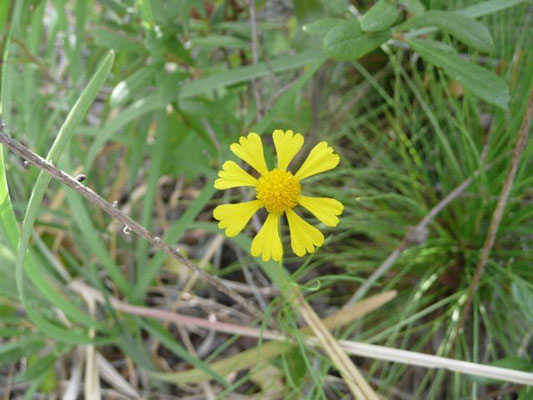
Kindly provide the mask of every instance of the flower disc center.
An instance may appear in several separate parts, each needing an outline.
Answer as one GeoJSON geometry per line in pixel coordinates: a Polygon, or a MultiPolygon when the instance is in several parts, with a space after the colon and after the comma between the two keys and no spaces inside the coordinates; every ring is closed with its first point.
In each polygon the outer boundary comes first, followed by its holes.
{"type": "Polygon", "coordinates": [[[298,198],[301,192],[301,187],[298,179],[289,172],[275,169],[259,178],[259,182],[256,188],[256,196],[269,213],[281,213],[296,206],[298,198]]]}

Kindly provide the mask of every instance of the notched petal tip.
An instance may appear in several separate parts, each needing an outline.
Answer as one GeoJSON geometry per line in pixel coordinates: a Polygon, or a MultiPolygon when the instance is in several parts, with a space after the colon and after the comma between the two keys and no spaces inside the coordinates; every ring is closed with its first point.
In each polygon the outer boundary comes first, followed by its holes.
{"type": "Polygon", "coordinates": [[[308,223],[292,210],[288,210],[286,214],[289,225],[291,240],[291,246],[295,254],[300,257],[304,256],[306,252],[310,253],[314,252],[315,247],[320,247],[324,242],[324,236],[318,229],[308,223]]]}
{"type": "Polygon", "coordinates": [[[298,204],[299,204],[310,212],[319,220],[327,226],[335,227],[339,222],[338,215],[342,214],[344,207],[342,203],[336,199],[321,197],[300,196],[298,199],[298,204]]]}
{"type": "Polygon", "coordinates": [[[230,149],[233,153],[251,166],[262,175],[266,174],[268,170],[264,156],[263,147],[260,136],[256,133],[252,132],[247,137],[241,136],[239,139],[239,143],[234,143],[230,145],[230,149]]]}
{"type": "Polygon", "coordinates": [[[313,175],[335,168],[339,164],[340,160],[339,155],[335,153],[332,147],[328,146],[327,142],[324,141],[317,144],[310,152],[307,158],[295,175],[299,179],[304,179],[313,175]]]}
{"type": "Polygon", "coordinates": [[[218,173],[219,178],[215,180],[214,187],[218,189],[222,190],[234,187],[251,186],[257,186],[258,182],[256,178],[249,174],[245,171],[235,162],[230,160],[225,162],[222,166],[222,169],[218,173]]]}
{"type": "MultiPolygon", "coordinates": [[[[238,147],[242,145],[238,143],[233,143],[230,145],[230,149],[235,155],[237,150],[238,151],[240,147],[238,147]]],[[[241,139],[243,138],[242,136],[241,139]]]]}
{"type": "Polygon", "coordinates": [[[269,213],[262,227],[252,241],[251,250],[252,256],[256,257],[261,256],[262,260],[266,262],[271,258],[277,261],[281,260],[282,252],[282,245],[278,230],[279,218],[279,214],[269,213]]]}
{"type": "Polygon", "coordinates": [[[260,202],[256,200],[248,202],[233,204],[226,204],[217,206],[213,211],[213,216],[216,220],[220,221],[218,225],[219,229],[225,229],[225,234],[229,237],[234,237],[242,231],[250,219],[261,206],[260,202]]]}
{"type": "Polygon", "coordinates": [[[299,133],[295,135],[293,131],[289,130],[285,132],[281,130],[275,130],[273,133],[273,139],[276,150],[278,162],[278,168],[285,171],[295,156],[300,150],[303,145],[304,141],[303,136],[299,133]]]}
{"type": "Polygon", "coordinates": [[[214,183],[214,187],[219,190],[224,190],[230,187],[231,186],[227,186],[227,184],[223,183],[226,181],[223,179],[219,178],[217,179],[216,179],[214,183]]]}

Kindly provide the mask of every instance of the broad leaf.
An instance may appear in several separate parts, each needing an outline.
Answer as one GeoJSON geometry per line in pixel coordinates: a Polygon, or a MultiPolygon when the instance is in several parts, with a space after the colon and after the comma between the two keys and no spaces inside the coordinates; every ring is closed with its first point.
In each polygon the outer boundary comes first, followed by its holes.
{"type": "Polygon", "coordinates": [[[487,28],[482,24],[470,18],[466,17],[454,12],[436,11],[427,11],[408,20],[397,28],[401,31],[414,28],[431,27],[437,27],[442,31],[453,36],[458,40],[471,47],[484,52],[492,52],[494,45],[493,40],[487,28]]]}
{"type": "Polygon", "coordinates": [[[389,32],[371,33],[365,34],[362,30],[358,20],[351,20],[338,25],[329,31],[324,40],[323,46],[326,54],[337,59],[344,60],[356,59],[372,51],[388,40],[390,36],[389,32]]]}
{"type": "Polygon", "coordinates": [[[388,28],[394,24],[399,16],[399,12],[395,1],[391,0],[379,0],[376,4],[369,9],[361,19],[361,27],[364,32],[378,32],[388,28]]]}
{"type": "Polygon", "coordinates": [[[419,0],[400,0],[400,4],[404,5],[411,14],[416,15],[420,14],[420,13],[424,12],[425,8],[421,1],[419,0]]]}
{"type": "Polygon", "coordinates": [[[311,23],[307,24],[302,27],[302,30],[307,33],[313,35],[318,35],[323,36],[327,34],[330,30],[339,24],[340,24],[346,21],[339,18],[322,18],[311,23]]]}
{"type": "Polygon", "coordinates": [[[526,3],[530,0],[487,0],[462,9],[455,11],[464,16],[472,18],[476,18],[487,15],[494,14],[500,11],[521,4],[526,3]]]}
{"type": "Polygon", "coordinates": [[[455,52],[443,50],[442,47],[429,40],[417,39],[411,39],[407,41],[413,50],[417,52],[426,60],[443,69],[450,77],[458,82],[465,88],[483,100],[504,110],[508,110],[508,105],[510,98],[508,86],[504,80],[493,72],[479,66],[470,63],[461,58],[455,52]]]}

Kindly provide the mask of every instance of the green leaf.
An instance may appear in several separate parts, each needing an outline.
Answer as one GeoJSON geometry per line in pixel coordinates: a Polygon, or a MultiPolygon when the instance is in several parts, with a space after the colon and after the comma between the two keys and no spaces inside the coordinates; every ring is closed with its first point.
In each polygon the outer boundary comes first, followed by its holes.
{"type": "MultiPolygon", "coordinates": [[[[76,321],[88,325],[96,327],[99,325],[88,315],[83,312],[54,288],[48,279],[43,279],[42,273],[30,253],[28,258],[25,263],[26,272],[37,289],[53,304],[63,311],[67,316],[76,321]]],[[[2,146],[0,146],[0,222],[5,234],[12,248],[16,251],[19,241],[20,234],[17,220],[14,213],[9,194],[5,172],[2,146]]],[[[7,60],[9,45],[6,44],[5,50],[3,55],[2,72],[2,88],[0,104],[0,111],[4,117],[4,112],[9,110],[4,109],[7,87],[4,83],[8,80],[13,80],[7,69],[8,63],[4,61],[7,60]]],[[[8,39],[5,43],[9,43],[8,39]]]]}
{"type": "Polygon", "coordinates": [[[33,380],[38,378],[52,369],[59,356],[52,352],[42,357],[33,359],[31,363],[26,370],[22,371],[16,375],[14,380],[16,383],[20,383],[33,380]]]}
{"type": "Polygon", "coordinates": [[[290,350],[286,352],[282,353],[282,359],[286,376],[288,381],[295,389],[301,387],[304,381],[307,372],[307,368],[305,360],[302,354],[297,347],[295,347],[290,350]]]}
{"type": "Polygon", "coordinates": [[[250,81],[265,76],[270,76],[273,72],[278,73],[295,69],[316,61],[323,57],[323,52],[312,49],[294,55],[279,57],[271,61],[269,65],[263,62],[257,64],[237,68],[219,73],[186,83],[182,86],[179,95],[179,99],[190,97],[222,87],[250,81]]]}
{"type": "Polygon", "coordinates": [[[495,13],[502,10],[521,4],[529,2],[531,0],[491,0],[479,3],[456,11],[458,13],[466,17],[475,18],[495,13]]]}
{"type": "Polygon", "coordinates": [[[42,348],[45,344],[43,339],[39,336],[33,336],[16,341],[12,341],[5,343],[0,344],[0,366],[6,365],[21,359],[42,348]]]}
{"type": "Polygon", "coordinates": [[[482,24],[470,18],[466,17],[454,12],[438,11],[428,11],[405,21],[397,30],[402,31],[413,28],[432,27],[437,27],[442,31],[451,35],[468,46],[484,52],[492,52],[494,45],[493,40],[488,29],[482,24]]]}
{"type": "Polygon", "coordinates": [[[347,11],[348,6],[348,2],[345,0],[320,0],[320,2],[326,11],[328,11],[332,14],[334,15],[338,15],[343,13],[347,11]]]}
{"type": "MultiPolygon", "coordinates": [[[[20,299],[26,311],[37,327],[50,336],[66,342],[75,343],[86,343],[90,341],[87,336],[73,329],[65,329],[46,320],[33,306],[29,304],[24,291],[24,268],[25,258],[34,224],[41,207],[41,202],[52,177],[41,171],[32,192],[22,225],[17,254],[16,273],[16,284],[20,299]]],[[[82,121],[108,75],[114,60],[114,54],[111,50],[101,62],[92,78],[70,111],[57,136],[47,156],[47,160],[52,163],[56,163],[69,142],[75,130],[82,121]]]]}
{"type": "MultiPolygon", "coordinates": [[[[10,244],[15,248],[19,238],[19,232],[16,218],[13,209],[9,193],[5,171],[3,152],[4,154],[3,145],[0,145],[0,222],[4,232],[5,237],[9,240],[10,244]]],[[[2,55],[1,72],[0,112],[5,124],[9,124],[11,111],[10,109],[11,85],[7,83],[14,81],[12,71],[8,62],[8,58],[10,45],[11,30],[10,28],[5,39],[5,47],[2,55]]]]}
{"type": "Polygon", "coordinates": [[[445,73],[458,82],[464,87],[483,100],[504,110],[508,110],[508,105],[510,98],[508,86],[504,80],[493,72],[479,66],[470,63],[462,59],[454,52],[443,50],[441,46],[429,40],[417,39],[406,40],[413,50],[417,52],[427,61],[443,69],[445,73]]]}
{"type": "Polygon", "coordinates": [[[238,49],[239,48],[244,48],[248,47],[248,43],[243,40],[233,36],[211,34],[211,35],[204,37],[191,39],[190,43],[192,47],[199,47],[207,49],[213,49],[221,47],[238,49]]]}
{"type": "Polygon", "coordinates": [[[394,24],[399,16],[399,12],[395,1],[391,0],[380,0],[368,10],[360,20],[362,30],[365,32],[377,32],[388,28],[394,24]]]}
{"type": "Polygon", "coordinates": [[[335,18],[322,18],[311,23],[307,24],[302,27],[302,30],[307,33],[313,35],[317,35],[324,36],[333,28],[339,24],[345,22],[345,19],[335,18]]]}
{"type": "Polygon", "coordinates": [[[4,31],[5,25],[7,20],[9,16],[9,12],[10,2],[2,2],[0,5],[0,31],[4,31]]]}
{"type": "Polygon", "coordinates": [[[375,49],[388,40],[390,36],[389,32],[370,33],[364,34],[357,20],[351,20],[338,25],[329,31],[324,39],[323,46],[327,55],[340,60],[346,60],[357,59],[375,49]]]}
{"type": "Polygon", "coordinates": [[[275,103],[259,122],[253,126],[253,132],[263,132],[267,130],[270,125],[271,128],[276,119],[281,115],[288,110],[290,110],[290,105],[294,100],[295,96],[300,93],[305,84],[313,77],[316,72],[323,64],[325,60],[319,60],[317,63],[311,64],[303,74],[293,82],[291,88],[286,91],[277,99],[275,103]]]}
{"type": "Polygon", "coordinates": [[[413,15],[417,15],[425,11],[425,7],[424,6],[421,2],[420,0],[400,0],[399,3],[405,6],[409,12],[413,14],[413,15]]]}
{"type": "Polygon", "coordinates": [[[533,290],[529,289],[527,285],[521,281],[515,279],[511,286],[511,291],[515,301],[518,306],[524,311],[526,315],[530,320],[533,324],[533,290]]]}
{"type": "MultiPolygon", "coordinates": [[[[161,176],[161,167],[163,159],[162,154],[165,154],[165,145],[170,131],[168,117],[165,111],[158,113],[155,140],[151,147],[150,154],[151,162],[147,182],[147,190],[143,200],[140,223],[148,229],[151,229],[153,211],[156,201],[156,194],[158,190],[158,183],[161,176]]],[[[140,240],[137,245],[136,265],[141,270],[148,264],[148,254],[149,242],[145,240],[140,240]]]]}
{"type": "MultiPolygon", "coordinates": [[[[223,87],[250,81],[268,75],[292,70],[320,60],[324,59],[323,52],[313,49],[293,55],[275,58],[269,65],[263,62],[253,65],[236,68],[199,79],[184,83],[176,94],[179,100],[191,97],[223,87]]],[[[85,162],[85,170],[90,171],[93,162],[98,152],[106,141],[110,139],[116,132],[130,122],[143,115],[155,110],[164,108],[168,101],[156,93],[145,97],[136,101],[111,120],[99,131],[89,149],[85,162]]]]}
{"type": "Polygon", "coordinates": [[[96,27],[93,32],[96,45],[104,48],[113,49],[117,51],[128,51],[136,53],[144,53],[146,50],[142,43],[133,38],[132,38],[121,32],[117,31],[113,31],[107,28],[101,27],[96,27]]]}
{"type": "Polygon", "coordinates": [[[114,87],[110,97],[110,103],[111,107],[116,107],[125,103],[133,96],[131,95],[141,89],[154,75],[155,71],[151,68],[147,67],[143,67],[120,82],[114,87]]]}

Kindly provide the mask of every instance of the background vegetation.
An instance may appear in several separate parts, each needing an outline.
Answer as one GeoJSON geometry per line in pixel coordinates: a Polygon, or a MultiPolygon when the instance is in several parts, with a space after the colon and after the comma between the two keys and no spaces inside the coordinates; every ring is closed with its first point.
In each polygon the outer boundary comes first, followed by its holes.
{"type": "MultiPolygon", "coordinates": [[[[228,145],[252,130],[268,137],[274,129],[291,129],[304,134],[308,145],[326,139],[341,156],[341,166],[312,185],[312,193],[337,198],[346,205],[339,227],[328,231],[326,245],[304,260],[288,254],[284,264],[321,318],[340,310],[432,207],[486,163],[488,167],[430,223],[426,239],[406,248],[391,269],[370,286],[367,295],[397,290],[396,299],[334,331],[335,337],[533,372],[533,210],[532,141],[525,148],[493,249],[463,325],[460,318],[511,158],[532,85],[533,76],[531,2],[515,0],[413,0],[401,2],[393,22],[360,36],[361,43],[338,41],[345,35],[355,39],[353,23],[375,3],[363,0],[225,1],[157,0],[7,0],[0,3],[2,66],[2,119],[10,135],[45,157],[50,152],[59,167],[73,175],[84,173],[87,185],[111,202],[260,307],[266,316],[256,326],[278,326],[299,345],[271,357],[266,343],[234,334],[164,323],[119,308],[113,298],[147,309],[163,310],[246,325],[253,323],[242,309],[177,263],[56,181],[49,182],[17,156],[4,149],[0,185],[0,394],[6,398],[72,396],[97,390],[99,373],[102,395],[129,398],[349,398],[349,392],[328,358],[302,341],[297,330],[301,323],[264,272],[269,266],[248,255],[253,228],[233,239],[223,238],[211,216],[214,206],[245,195],[237,190],[224,194],[214,190],[212,183],[221,162],[230,157],[228,145]],[[391,39],[389,27],[425,10],[459,10],[487,27],[494,44],[489,48],[483,31],[464,40],[451,23],[436,29],[404,25],[391,39]],[[91,297],[72,282],[97,289],[102,298],[91,297]],[[218,370],[214,362],[237,356],[218,370]],[[252,360],[255,368],[237,366],[243,359],[252,360]],[[415,36],[439,42],[416,42],[415,36]]],[[[531,390],[520,385],[364,358],[353,358],[373,387],[385,398],[533,398],[531,390]]],[[[272,146],[267,146],[267,160],[273,161],[272,146]]]]}

